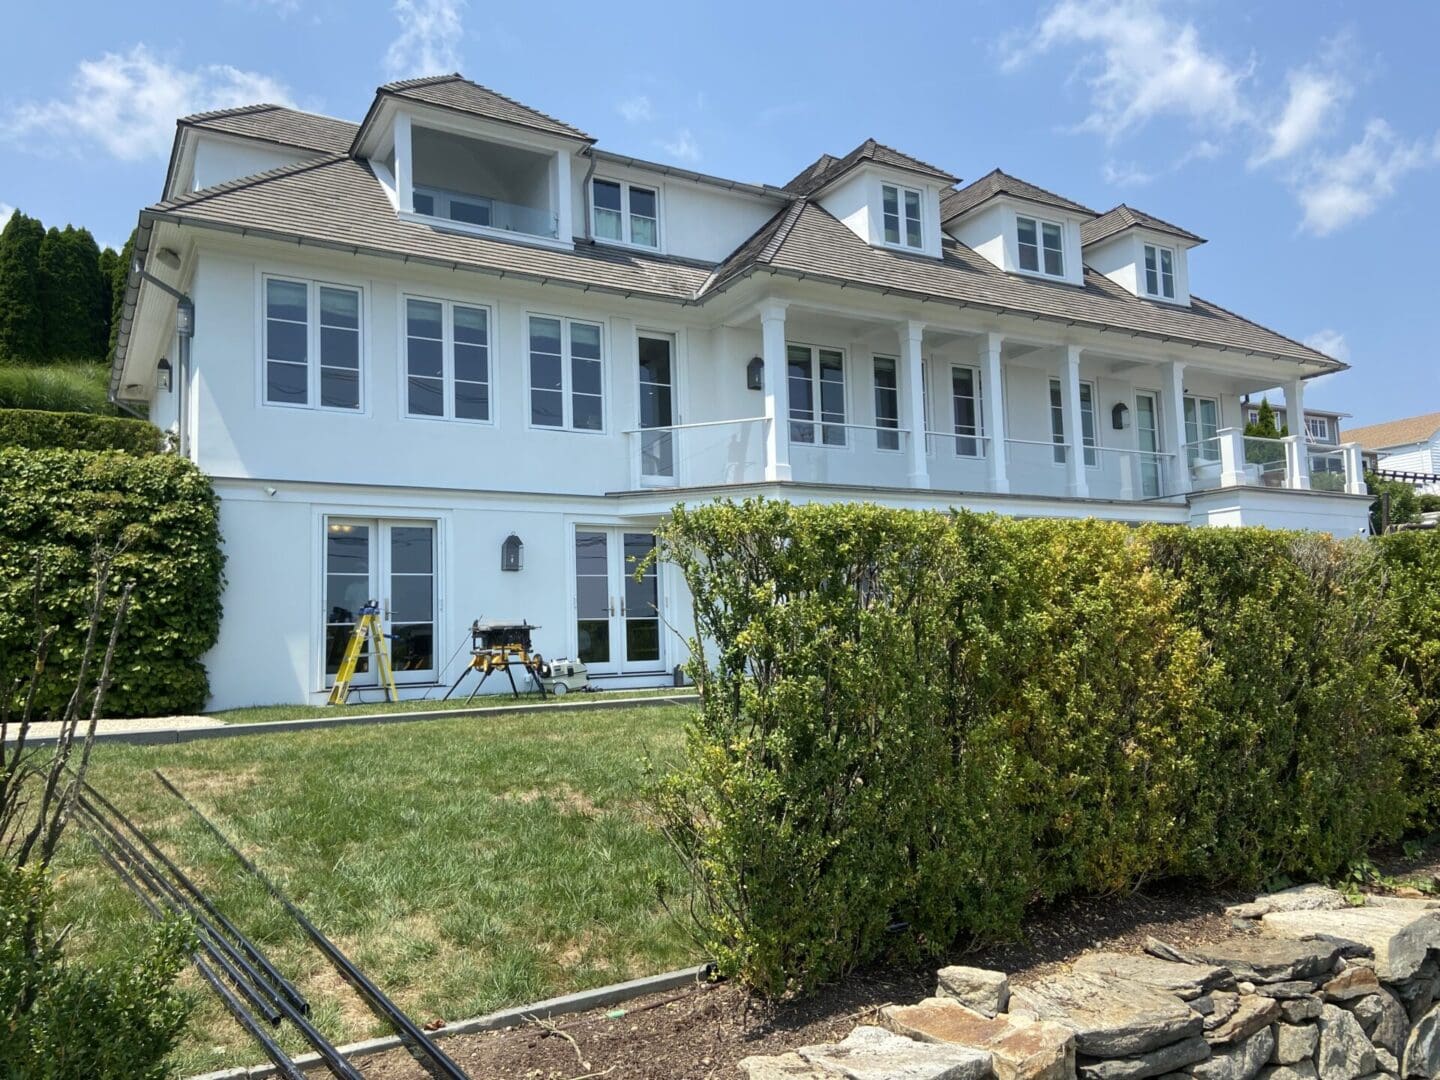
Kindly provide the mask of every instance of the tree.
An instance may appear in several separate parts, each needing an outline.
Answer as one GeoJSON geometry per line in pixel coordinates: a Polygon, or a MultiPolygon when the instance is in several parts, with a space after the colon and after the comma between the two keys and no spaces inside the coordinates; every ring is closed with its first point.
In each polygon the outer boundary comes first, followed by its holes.
{"type": "Polygon", "coordinates": [[[112,271],[110,282],[111,296],[111,312],[109,322],[109,335],[107,357],[109,361],[113,362],[116,350],[130,266],[132,262],[137,230],[133,230],[124,245],[112,271]]]}
{"type": "Polygon", "coordinates": [[[41,222],[16,210],[0,234],[0,361],[20,363],[37,361],[43,357],[44,334],[40,292],[40,255],[45,233],[41,222]]]}
{"type": "Polygon", "coordinates": [[[108,355],[108,344],[111,338],[113,311],[113,283],[116,267],[119,263],[121,257],[114,249],[107,246],[100,250],[98,264],[102,285],[99,297],[101,308],[97,320],[98,336],[98,347],[94,353],[98,357],[103,353],[108,355]]]}
{"type": "Polygon", "coordinates": [[[1289,434],[1286,427],[1277,427],[1273,408],[1266,398],[1262,398],[1255,421],[1245,424],[1244,434],[1246,438],[1245,455],[1247,463],[1260,465],[1264,472],[1278,476],[1277,464],[1282,470],[1286,452],[1283,447],[1270,442],[1250,440],[1276,440],[1289,434]]]}
{"type": "Polygon", "coordinates": [[[1393,526],[1417,521],[1421,512],[1421,499],[1413,485],[1405,481],[1382,479],[1374,473],[1367,472],[1365,478],[1368,493],[1376,498],[1370,513],[1372,533],[1381,534],[1386,525],[1393,526]],[[1382,505],[1386,493],[1390,496],[1388,514],[1382,505]]]}
{"type": "Polygon", "coordinates": [[[1274,439],[1288,436],[1288,426],[1277,426],[1274,409],[1269,403],[1268,398],[1263,398],[1257,412],[1257,419],[1253,422],[1247,422],[1244,433],[1248,437],[1252,437],[1274,439]]]}
{"type": "Polygon", "coordinates": [[[105,314],[109,290],[100,273],[98,247],[88,230],[67,225],[64,230],[53,227],[46,233],[40,249],[40,298],[42,313],[44,358],[52,362],[64,360],[97,361],[103,353],[105,314]]]}

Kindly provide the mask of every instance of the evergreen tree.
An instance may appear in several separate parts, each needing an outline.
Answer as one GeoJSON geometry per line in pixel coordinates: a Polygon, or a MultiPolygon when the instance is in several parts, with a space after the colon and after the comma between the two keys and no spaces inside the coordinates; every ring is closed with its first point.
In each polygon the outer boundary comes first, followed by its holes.
{"type": "Polygon", "coordinates": [[[1244,432],[1245,436],[1272,439],[1286,437],[1288,433],[1288,426],[1277,426],[1274,409],[1265,397],[1262,401],[1257,411],[1257,419],[1253,422],[1247,422],[1244,432]]]}
{"type": "Polygon", "coordinates": [[[107,356],[110,361],[114,359],[123,310],[124,301],[130,266],[132,262],[137,230],[132,231],[125,243],[114,267],[110,281],[111,297],[111,314],[109,322],[109,339],[107,356]]]}
{"type": "Polygon", "coordinates": [[[44,355],[49,361],[80,360],[97,361],[102,353],[105,303],[108,291],[100,274],[98,248],[88,230],[67,225],[63,231],[53,227],[46,234],[40,250],[40,295],[42,310],[44,355]]]}
{"type": "Polygon", "coordinates": [[[107,246],[100,251],[98,264],[102,285],[98,298],[101,308],[97,319],[98,347],[95,351],[95,356],[108,355],[107,350],[111,335],[111,326],[113,306],[113,283],[115,268],[119,262],[120,256],[114,249],[107,246]]]}
{"type": "Polygon", "coordinates": [[[0,234],[0,362],[26,363],[38,360],[43,357],[44,335],[40,291],[40,254],[45,234],[40,220],[24,215],[17,208],[0,234]]]}

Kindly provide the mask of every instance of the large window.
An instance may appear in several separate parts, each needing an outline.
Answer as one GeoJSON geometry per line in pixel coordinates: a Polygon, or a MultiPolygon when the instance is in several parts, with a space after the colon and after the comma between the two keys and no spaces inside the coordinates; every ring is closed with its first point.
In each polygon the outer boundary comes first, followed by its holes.
{"type": "Polygon", "coordinates": [[[983,456],[983,424],[980,373],[975,369],[956,365],[951,367],[951,392],[956,455],[970,457],[983,456]]]}
{"type": "Polygon", "coordinates": [[[883,231],[885,243],[919,250],[923,245],[921,218],[922,197],[920,191],[886,184],[882,188],[883,231]]]}
{"type": "Polygon", "coordinates": [[[532,315],[528,319],[531,420],[532,425],[583,431],[603,431],[603,376],[601,328],[598,324],[556,317],[532,315]]]}
{"type": "Polygon", "coordinates": [[[1188,451],[1188,461],[1192,465],[1198,461],[1215,462],[1220,460],[1220,450],[1218,441],[1219,421],[1219,404],[1218,399],[1186,396],[1183,400],[1185,435],[1188,451]]]}
{"type": "Polygon", "coordinates": [[[844,357],[840,351],[793,344],[787,346],[788,387],[792,442],[813,444],[817,442],[815,420],[821,421],[820,442],[825,445],[842,446],[846,444],[846,421],[844,375],[844,357]]]}
{"type": "Polygon", "coordinates": [[[1058,277],[1064,277],[1063,238],[1062,225],[1020,215],[1017,219],[1018,253],[1020,269],[1058,277]]]}
{"type": "Polygon", "coordinates": [[[1333,441],[1331,436],[1329,419],[1325,417],[1305,416],[1305,423],[1306,433],[1310,441],[1316,442],[1329,443],[1333,441]]]}
{"type": "Polygon", "coordinates": [[[269,277],[264,279],[263,399],[266,404],[354,411],[361,408],[360,365],[361,350],[360,329],[361,295],[358,289],[306,281],[269,277]]]}
{"type": "Polygon", "coordinates": [[[659,247],[658,222],[658,195],[655,189],[622,182],[597,178],[592,181],[593,233],[597,239],[654,249],[659,247]]]}
{"type": "Polygon", "coordinates": [[[897,374],[897,364],[894,358],[875,356],[873,360],[874,403],[876,434],[876,448],[883,450],[898,450],[900,446],[899,427],[899,408],[897,374]]]}
{"type": "MultiPolygon", "coordinates": [[[[1093,384],[1082,381],[1079,385],[1083,454],[1086,467],[1096,467],[1098,463],[1098,442],[1094,403],[1095,398],[1093,384]]],[[[1050,379],[1049,390],[1054,462],[1062,465],[1067,459],[1066,435],[1062,388],[1059,379],[1050,379]]]]}
{"type": "Polygon", "coordinates": [[[1148,244],[1144,246],[1145,272],[1145,286],[1148,295],[1170,299],[1175,299],[1174,253],[1172,249],[1148,244]]]}
{"type": "Polygon", "coordinates": [[[411,298],[406,301],[406,412],[407,416],[491,421],[489,309],[443,301],[411,298]]]}

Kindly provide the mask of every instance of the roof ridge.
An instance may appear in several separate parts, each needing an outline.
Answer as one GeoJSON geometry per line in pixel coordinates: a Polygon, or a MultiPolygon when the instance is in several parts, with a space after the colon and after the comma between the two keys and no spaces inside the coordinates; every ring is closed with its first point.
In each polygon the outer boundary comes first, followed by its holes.
{"type": "Polygon", "coordinates": [[[230,116],[245,115],[266,111],[281,109],[286,107],[276,103],[263,102],[199,112],[177,118],[177,124],[193,123],[230,116]]]}
{"type": "Polygon", "coordinates": [[[378,90],[383,91],[388,90],[392,91],[442,83],[450,81],[469,81],[460,72],[453,72],[444,74],[417,77],[401,80],[397,80],[381,85],[378,90]]]}
{"type": "Polygon", "coordinates": [[[350,160],[349,155],[344,153],[330,153],[318,158],[282,165],[257,173],[229,180],[153,204],[150,209],[166,210],[181,207],[192,206],[211,198],[288,176],[300,174],[308,170],[350,160]]]}
{"type": "Polygon", "coordinates": [[[762,248],[757,258],[767,262],[772,260],[793,230],[805,208],[811,204],[807,197],[800,197],[784,208],[785,212],[774,233],[762,248]]]}
{"type": "Polygon", "coordinates": [[[458,81],[491,95],[519,109],[529,112],[571,132],[576,136],[592,143],[596,141],[588,134],[571,124],[554,116],[456,72],[448,75],[436,76],[383,86],[379,90],[403,95],[404,90],[416,89],[425,86],[458,81]]]}

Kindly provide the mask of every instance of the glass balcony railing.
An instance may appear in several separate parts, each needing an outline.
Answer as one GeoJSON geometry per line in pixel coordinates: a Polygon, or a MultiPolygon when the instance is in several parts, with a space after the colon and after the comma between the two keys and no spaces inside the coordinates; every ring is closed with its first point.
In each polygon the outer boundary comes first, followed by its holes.
{"type": "Polygon", "coordinates": [[[558,218],[548,209],[520,205],[483,195],[417,185],[413,194],[413,206],[417,214],[508,232],[513,232],[554,239],[558,236],[558,218]]]}

